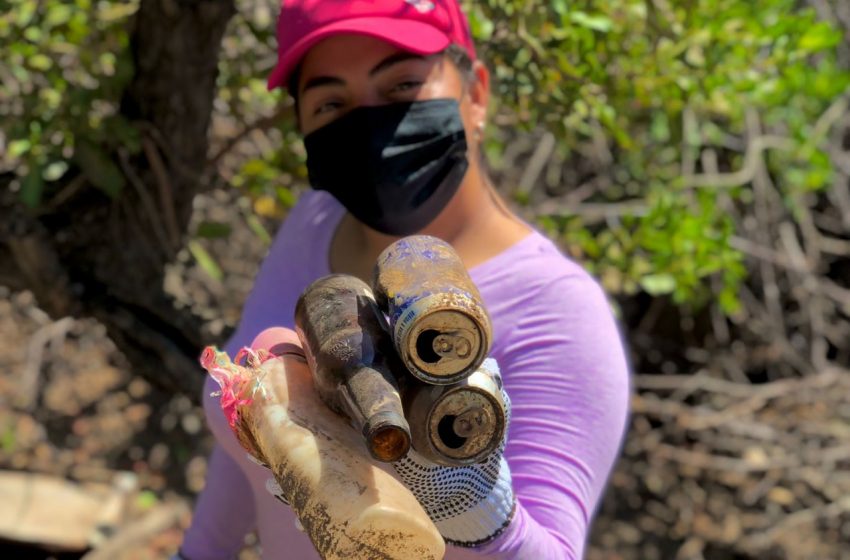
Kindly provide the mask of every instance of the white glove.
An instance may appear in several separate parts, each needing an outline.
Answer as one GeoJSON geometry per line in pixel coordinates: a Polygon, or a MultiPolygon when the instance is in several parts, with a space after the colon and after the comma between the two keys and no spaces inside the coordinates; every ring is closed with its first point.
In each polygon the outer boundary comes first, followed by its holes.
{"type": "MultiPolygon", "coordinates": [[[[509,466],[503,456],[505,441],[481,463],[459,467],[444,467],[427,460],[413,449],[401,460],[393,464],[402,481],[415,496],[447,542],[456,546],[471,547],[483,544],[498,536],[509,524],[513,516],[515,503],[509,466]]],[[[481,367],[490,374],[498,377],[498,387],[502,386],[498,366],[494,359],[487,359],[481,367]]],[[[510,400],[502,389],[507,423],[510,418],[510,400]]]]}

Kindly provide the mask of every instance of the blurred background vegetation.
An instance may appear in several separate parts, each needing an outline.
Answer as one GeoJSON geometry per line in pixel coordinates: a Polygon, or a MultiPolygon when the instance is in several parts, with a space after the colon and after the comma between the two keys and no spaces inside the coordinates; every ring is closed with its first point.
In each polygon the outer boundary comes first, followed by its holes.
{"type": "MultiPolygon", "coordinates": [[[[594,534],[592,554],[599,558],[844,558],[850,533],[848,490],[850,411],[845,368],[850,364],[850,6],[839,0],[482,0],[465,2],[481,55],[494,73],[495,104],[487,136],[487,158],[499,190],[525,215],[597,276],[612,296],[633,353],[636,391],[631,435],[594,534]]],[[[0,6],[0,285],[7,286],[0,314],[8,329],[0,354],[10,410],[4,413],[2,467],[87,478],[73,470],[81,462],[102,463],[105,478],[112,469],[143,469],[142,487],[191,497],[200,484],[205,443],[149,427],[169,414],[201,416],[188,399],[174,401],[174,390],[195,400],[200,386],[194,361],[201,344],[222,341],[234,325],[254,272],[282,218],[305,187],[304,154],[285,95],[265,89],[265,77],[275,63],[274,23],[277,7],[273,0],[4,0],[0,6]],[[148,406],[149,416],[112,447],[59,461],[70,444],[63,434],[80,414],[101,417],[93,395],[69,412],[45,401],[43,388],[86,369],[63,354],[90,343],[92,360],[115,369],[102,391],[124,393],[148,406]],[[23,418],[55,426],[28,439],[15,437],[23,418]],[[150,450],[136,444],[146,440],[172,443],[152,469],[150,450]],[[37,337],[69,316],[55,349],[37,337]],[[136,396],[128,389],[133,382],[151,385],[136,396]]]]}

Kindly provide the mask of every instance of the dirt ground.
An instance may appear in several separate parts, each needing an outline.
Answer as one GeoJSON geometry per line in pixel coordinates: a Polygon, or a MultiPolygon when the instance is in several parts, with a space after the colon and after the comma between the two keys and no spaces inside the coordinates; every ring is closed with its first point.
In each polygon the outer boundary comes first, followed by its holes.
{"type": "MultiPolygon", "coordinates": [[[[702,387],[637,386],[630,437],[595,525],[588,556],[590,560],[739,559],[850,559],[850,455],[846,444],[850,422],[850,389],[845,372],[753,392],[730,384],[710,383],[702,387]]],[[[0,286],[0,469],[48,474],[79,482],[112,482],[118,472],[131,473],[135,484],[126,507],[124,522],[104,538],[131,529],[131,545],[121,549],[116,559],[150,560],[167,558],[177,547],[190,520],[192,502],[203,487],[211,438],[206,430],[202,411],[186,398],[163,393],[135,375],[96,322],[85,319],[50,319],[27,292],[11,293],[0,286]]],[[[204,319],[208,337],[222,340],[234,325],[266,247],[247,225],[248,203],[233,192],[215,191],[198,199],[193,224],[212,220],[230,225],[230,238],[199,240],[225,273],[221,281],[213,280],[185,249],[169,271],[166,286],[179,305],[187,306],[204,319]]],[[[66,553],[0,542],[0,559],[77,559],[86,551],[66,553]]],[[[257,550],[249,536],[240,560],[257,560],[257,550]]],[[[646,378],[649,385],[671,381],[646,378]]]]}
{"type": "MultiPolygon", "coordinates": [[[[203,487],[208,454],[213,445],[201,410],[185,397],[166,394],[134,374],[106,335],[103,327],[92,320],[68,318],[53,320],[40,310],[29,292],[12,293],[0,286],[0,469],[49,474],[80,482],[111,482],[118,471],[134,473],[137,485],[127,511],[128,526],[163,507],[183,503],[182,513],[174,523],[137,543],[121,558],[140,560],[167,558],[180,544],[183,530],[189,525],[192,500],[203,487]]],[[[198,198],[194,221],[217,221],[236,225],[229,239],[203,241],[226,273],[222,282],[214,280],[195,264],[188,250],[184,250],[168,272],[167,285],[175,300],[203,317],[208,338],[220,339],[233,327],[257,265],[266,249],[242,220],[248,204],[227,192],[214,192],[198,198]]],[[[59,554],[16,546],[0,542],[0,558],[80,558],[81,553],[59,554]]],[[[242,560],[256,558],[249,541],[242,560]]]]}

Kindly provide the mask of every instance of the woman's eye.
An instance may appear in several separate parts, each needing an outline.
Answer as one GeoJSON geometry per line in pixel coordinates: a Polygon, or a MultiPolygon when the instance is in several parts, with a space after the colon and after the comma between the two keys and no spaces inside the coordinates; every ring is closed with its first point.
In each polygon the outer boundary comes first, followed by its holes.
{"type": "Polygon", "coordinates": [[[332,102],[327,102],[320,105],[314,110],[314,115],[318,115],[332,111],[342,107],[342,103],[337,101],[330,101],[332,102]]]}
{"type": "Polygon", "coordinates": [[[419,87],[424,83],[421,81],[404,81],[394,86],[391,91],[394,92],[399,92],[408,91],[419,87]]]}

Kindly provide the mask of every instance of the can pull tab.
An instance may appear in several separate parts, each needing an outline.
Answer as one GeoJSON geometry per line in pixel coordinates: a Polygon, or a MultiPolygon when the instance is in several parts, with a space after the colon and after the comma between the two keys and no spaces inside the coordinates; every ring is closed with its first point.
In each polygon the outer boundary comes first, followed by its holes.
{"type": "Polygon", "coordinates": [[[460,437],[469,438],[477,435],[483,433],[488,430],[490,422],[487,412],[483,408],[477,407],[466,410],[455,418],[452,427],[453,431],[460,437]]]}
{"type": "Polygon", "coordinates": [[[444,333],[435,337],[432,345],[434,352],[442,358],[452,358],[465,359],[470,355],[472,348],[470,342],[467,338],[456,333],[444,333]]]}

